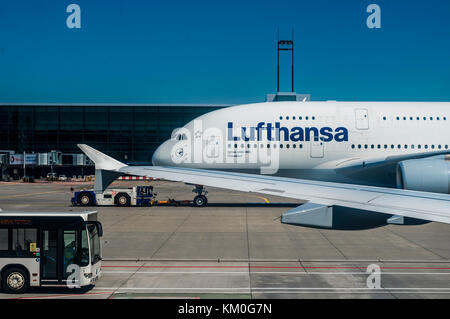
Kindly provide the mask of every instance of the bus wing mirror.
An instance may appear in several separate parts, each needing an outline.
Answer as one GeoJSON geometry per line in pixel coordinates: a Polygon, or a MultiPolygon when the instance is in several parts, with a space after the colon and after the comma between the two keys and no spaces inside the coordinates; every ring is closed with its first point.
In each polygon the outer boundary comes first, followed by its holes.
{"type": "Polygon", "coordinates": [[[96,221],[91,221],[87,223],[90,224],[94,224],[97,229],[98,236],[101,237],[103,236],[103,231],[102,224],[100,222],[96,221]]]}

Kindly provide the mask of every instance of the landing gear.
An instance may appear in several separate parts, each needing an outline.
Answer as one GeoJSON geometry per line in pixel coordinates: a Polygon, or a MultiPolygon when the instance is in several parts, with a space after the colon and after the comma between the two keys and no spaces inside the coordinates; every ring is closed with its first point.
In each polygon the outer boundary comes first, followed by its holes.
{"type": "Polygon", "coordinates": [[[208,201],[206,196],[207,192],[203,187],[202,185],[195,185],[195,187],[192,191],[198,195],[194,198],[193,202],[194,206],[198,207],[202,207],[206,206],[208,201]]]}
{"type": "Polygon", "coordinates": [[[202,207],[206,206],[207,202],[207,200],[206,196],[202,195],[198,195],[194,198],[193,202],[194,206],[198,207],[202,207]]]}

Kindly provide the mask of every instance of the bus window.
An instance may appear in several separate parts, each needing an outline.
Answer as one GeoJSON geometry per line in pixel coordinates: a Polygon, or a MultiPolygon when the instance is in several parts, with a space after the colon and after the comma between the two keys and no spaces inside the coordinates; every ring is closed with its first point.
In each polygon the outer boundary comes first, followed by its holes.
{"type": "Polygon", "coordinates": [[[76,263],[75,257],[76,259],[77,249],[77,241],[76,230],[64,230],[63,237],[63,263],[65,278],[66,278],[71,274],[67,272],[67,267],[72,264],[76,263]]]}
{"type": "Polygon", "coordinates": [[[94,225],[88,225],[90,243],[91,253],[91,264],[94,264],[101,260],[100,244],[99,235],[98,237],[97,227],[94,225]]]}
{"type": "Polygon", "coordinates": [[[2,254],[8,250],[9,249],[8,244],[9,240],[8,239],[8,229],[0,229],[0,254],[2,254]]]}
{"type": "Polygon", "coordinates": [[[37,230],[30,228],[16,228],[12,230],[12,251],[14,255],[22,257],[33,257],[34,250],[31,249],[36,247],[37,239],[37,230]]]}
{"type": "Polygon", "coordinates": [[[89,265],[89,246],[88,241],[87,232],[84,228],[81,233],[81,255],[80,266],[84,267],[89,265]]]}

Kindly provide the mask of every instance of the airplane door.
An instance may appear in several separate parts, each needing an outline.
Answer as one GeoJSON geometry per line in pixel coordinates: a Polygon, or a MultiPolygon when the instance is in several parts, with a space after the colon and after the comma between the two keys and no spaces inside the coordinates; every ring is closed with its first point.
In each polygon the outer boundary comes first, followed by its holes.
{"type": "Polygon", "coordinates": [[[209,158],[215,158],[219,157],[220,147],[220,140],[219,136],[213,135],[209,135],[206,142],[206,156],[209,158]]]}
{"type": "Polygon", "coordinates": [[[323,138],[314,137],[314,139],[310,141],[311,145],[311,150],[310,154],[311,158],[320,158],[324,157],[324,143],[322,139],[323,138]]]}
{"type": "Polygon", "coordinates": [[[366,130],[369,129],[369,122],[368,113],[367,109],[355,109],[355,115],[356,125],[356,129],[362,130],[366,130]]]}

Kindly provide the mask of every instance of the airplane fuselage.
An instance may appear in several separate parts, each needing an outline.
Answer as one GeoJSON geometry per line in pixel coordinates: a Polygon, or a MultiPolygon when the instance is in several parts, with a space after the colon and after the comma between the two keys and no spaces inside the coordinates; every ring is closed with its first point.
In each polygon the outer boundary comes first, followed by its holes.
{"type": "Polygon", "coordinates": [[[428,156],[450,152],[450,103],[446,102],[272,102],[241,105],[221,109],[202,115],[174,132],[171,139],[163,143],[155,153],[153,158],[154,164],[257,173],[297,178],[392,187],[396,186],[396,163],[379,167],[377,163],[408,154],[428,156]]]}

